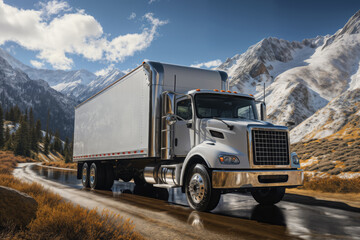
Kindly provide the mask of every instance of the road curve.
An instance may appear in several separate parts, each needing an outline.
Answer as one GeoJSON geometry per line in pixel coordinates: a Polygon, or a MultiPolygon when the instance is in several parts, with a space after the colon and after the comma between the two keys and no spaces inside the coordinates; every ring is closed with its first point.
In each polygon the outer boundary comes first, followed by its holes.
{"type": "Polygon", "coordinates": [[[112,191],[95,191],[82,188],[80,180],[76,180],[76,172],[62,169],[43,167],[33,163],[22,163],[14,171],[14,176],[26,181],[39,183],[51,191],[59,194],[66,200],[90,209],[96,208],[100,211],[107,209],[133,221],[136,226],[135,230],[148,239],[277,239],[360,239],[360,209],[352,207],[342,203],[318,200],[314,198],[291,194],[287,194],[282,202],[274,206],[266,207],[259,205],[248,194],[227,194],[222,196],[218,207],[211,212],[205,213],[194,211],[188,207],[185,196],[181,193],[180,189],[172,189],[140,188],[131,183],[115,181],[112,191]]]}

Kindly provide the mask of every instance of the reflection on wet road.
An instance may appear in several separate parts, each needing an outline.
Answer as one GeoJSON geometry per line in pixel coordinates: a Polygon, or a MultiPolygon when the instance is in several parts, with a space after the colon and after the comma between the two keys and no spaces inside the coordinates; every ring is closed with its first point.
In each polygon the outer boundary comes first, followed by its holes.
{"type": "MultiPolygon", "coordinates": [[[[201,213],[188,208],[185,194],[182,193],[180,188],[164,189],[149,187],[140,187],[131,182],[127,183],[116,181],[111,191],[93,191],[83,188],[80,180],[76,180],[76,171],[67,171],[44,167],[32,164],[31,168],[38,176],[78,189],[82,192],[87,191],[105,198],[109,198],[126,203],[141,210],[148,210],[165,214],[176,222],[189,225],[195,235],[197,231],[202,234],[206,231],[212,234],[216,234],[224,238],[243,239],[256,239],[259,229],[269,234],[262,237],[272,239],[350,239],[360,239],[360,209],[351,207],[343,204],[319,200],[309,197],[287,194],[282,202],[274,206],[262,206],[257,204],[249,194],[227,194],[222,196],[218,207],[210,213],[201,213]]],[[[199,234],[199,238],[207,238],[204,236],[199,234]]]]}

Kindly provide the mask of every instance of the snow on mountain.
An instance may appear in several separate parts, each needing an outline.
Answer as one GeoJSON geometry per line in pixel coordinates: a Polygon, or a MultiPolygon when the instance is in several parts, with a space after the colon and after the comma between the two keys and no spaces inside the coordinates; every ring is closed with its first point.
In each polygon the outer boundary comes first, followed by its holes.
{"type": "Polygon", "coordinates": [[[288,121],[293,121],[297,125],[326,105],[330,100],[347,91],[360,88],[360,10],[352,17],[344,27],[331,36],[321,36],[311,39],[306,39],[301,42],[290,42],[285,40],[273,38],[267,38],[252,46],[245,53],[226,60],[218,69],[228,72],[231,90],[254,94],[258,98],[262,98],[262,88],[264,81],[266,85],[266,100],[269,119],[278,124],[284,124],[288,121]]]}
{"type": "Polygon", "coordinates": [[[112,70],[107,73],[107,74],[100,76],[99,76],[88,84],[86,88],[84,90],[78,97],[79,101],[83,101],[95,94],[112,83],[125,75],[125,73],[117,69],[112,69],[112,70]]]}
{"type": "Polygon", "coordinates": [[[322,138],[327,137],[339,131],[350,122],[355,121],[359,122],[360,118],[360,88],[355,89],[347,91],[332,100],[323,108],[319,110],[292,130],[290,135],[291,137],[291,142],[294,143],[301,141],[304,141],[316,138],[322,138]]]}
{"type": "Polygon", "coordinates": [[[7,109],[17,104],[22,110],[32,107],[34,112],[34,117],[40,119],[43,129],[46,125],[47,112],[50,111],[50,120],[49,127],[54,131],[58,128],[61,132],[62,139],[66,136],[72,138],[74,113],[73,109],[76,104],[76,102],[53,89],[43,80],[31,80],[28,75],[18,68],[13,68],[5,59],[0,56],[0,82],[1,86],[0,91],[0,102],[3,108],[7,109]]]}

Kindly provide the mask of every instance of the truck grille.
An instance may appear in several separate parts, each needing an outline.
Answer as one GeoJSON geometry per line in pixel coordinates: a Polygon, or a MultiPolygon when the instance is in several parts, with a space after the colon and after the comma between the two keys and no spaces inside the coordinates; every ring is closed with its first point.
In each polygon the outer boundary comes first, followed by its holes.
{"type": "Polygon", "coordinates": [[[253,165],[289,165],[289,159],[288,138],[288,131],[281,131],[261,129],[261,130],[255,129],[257,130],[252,130],[253,158],[253,165]]]}

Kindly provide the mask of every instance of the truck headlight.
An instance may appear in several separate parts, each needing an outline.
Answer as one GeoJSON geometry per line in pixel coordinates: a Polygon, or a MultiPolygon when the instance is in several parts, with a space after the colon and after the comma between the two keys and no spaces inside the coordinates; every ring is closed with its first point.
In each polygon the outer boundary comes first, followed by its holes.
{"type": "Polygon", "coordinates": [[[299,158],[295,152],[294,152],[292,153],[291,154],[291,159],[293,163],[294,164],[298,165],[299,163],[299,158]]]}
{"type": "Polygon", "coordinates": [[[240,162],[240,161],[236,156],[232,155],[220,155],[219,158],[220,163],[223,164],[239,164],[240,162]]]}

